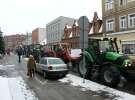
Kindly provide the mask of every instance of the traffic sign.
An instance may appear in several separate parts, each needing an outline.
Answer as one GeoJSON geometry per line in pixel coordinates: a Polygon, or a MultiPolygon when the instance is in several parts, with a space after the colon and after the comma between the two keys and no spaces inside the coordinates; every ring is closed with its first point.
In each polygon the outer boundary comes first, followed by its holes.
{"type": "Polygon", "coordinates": [[[88,48],[88,39],[89,27],[90,29],[89,25],[89,21],[87,17],[85,16],[81,16],[83,17],[80,17],[78,22],[79,26],[80,38],[80,48],[83,49],[88,48]]]}

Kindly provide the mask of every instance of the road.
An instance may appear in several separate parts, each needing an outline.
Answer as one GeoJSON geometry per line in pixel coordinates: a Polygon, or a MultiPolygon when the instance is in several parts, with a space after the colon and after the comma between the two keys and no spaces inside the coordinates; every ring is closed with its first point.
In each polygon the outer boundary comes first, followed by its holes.
{"type": "Polygon", "coordinates": [[[72,86],[66,83],[63,83],[57,80],[53,79],[45,79],[41,76],[43,75],[36,74],[35,78],[31,79],[27,77],[26,73],[27,71],[26,62],[23,58],[21,63],[18,63],[18,59],[16,55],[13,54],[9,56],[6,56],[4,62],[3,60],[2,64],[7,66],[9,67],[5,69],[7,70],[0,70],[0,76],[5,75],[3,76],[11,77],[15,77],[22,76],[25,81],[30,89],[32,89],[35,93],[36,97],[40,100],[102,100],[109,99],[109,97],[102,95],[100,95],[94,92],[90,91],[83,91],[78,87],[72,86]]]}
{"type": "MultiPolygon", "coordinates": [[[[44,79],[43,76],[37,73],[33,79],[28,78],[26,74],[27,73],[27,69],[26,64],[27,62],[23,57],[21,63],[18,63],[18,59],[16,55],[12,54],[11,56],[6,56],[4,60],[1,62],[0,63],[6,67],[8,67],[4,69],[0,69],[0,76],[12,77],[16,77],[21,76],[27,84],[30,89],[33,90],[36,96],[39,100],[106,100],[104,99],[108,100],[112,99],[104,93],[98,93],[90,91],[91,90],[83,91],[79,88],[81,87],[75,86],[73,86],[67,83],[63,83],[55,79],[44,79]]],[[[135,95],[135,85],[134,87],[135,82],[127,82],[127,84],[123,87],[117,87],[116,89],[120,90],[121,91],[127,92],[132,94],[135,95]]],[[[71,72],[69,73],[76,75],[75,73],[71,72]]]]}

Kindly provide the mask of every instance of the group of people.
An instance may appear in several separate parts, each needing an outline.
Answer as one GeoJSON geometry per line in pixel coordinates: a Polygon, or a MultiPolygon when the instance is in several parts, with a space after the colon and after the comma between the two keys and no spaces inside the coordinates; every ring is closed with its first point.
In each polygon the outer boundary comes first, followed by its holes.
{"type": "MultiPolygon", "coordinates": [[[[36,66],[36,62],[33,55],[31,54],[30,53],[29,58],[27,64],[27,76],[31,77],[30,78],[34,77],[35,73],[36,66]]],[[[18,56],[18,62],[21,63],[21,57],[23,54],[23,48],[20,46],[19,45],[16,51],[16,52],[18,56]]]]}

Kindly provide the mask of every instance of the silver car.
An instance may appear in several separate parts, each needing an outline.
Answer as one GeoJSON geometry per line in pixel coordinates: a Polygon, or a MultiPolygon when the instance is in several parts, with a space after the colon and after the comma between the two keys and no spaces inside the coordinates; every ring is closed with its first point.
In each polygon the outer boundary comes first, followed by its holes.
{"type": "Polygon", "coordinates": [[[62,77],[66,76],[67,72],[68,74],[68,69],[66,63],[65,65],[64,61],[59,58],[51,57],[44,57],[40,59],[39,63],[37,63],[37,66],[36,71],[42,73],[43,73],[43,74],[45,78],[50,76],[57,77],[62,77]]]}

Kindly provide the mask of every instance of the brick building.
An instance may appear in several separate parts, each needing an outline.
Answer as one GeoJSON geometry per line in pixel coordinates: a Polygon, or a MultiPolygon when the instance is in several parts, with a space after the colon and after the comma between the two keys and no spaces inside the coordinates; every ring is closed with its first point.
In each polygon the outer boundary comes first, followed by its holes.
{"type": "Polygon", "coordinates": [[[102,8],[103,24],[103,32],[106,33],[107,36],[116,37],[121,40],[122,40],[122,49],[123,53],[128,54],[135,54],[135,0],[102,0],[102,8]],[[128,49],[130,50],[127,50],[128,49]]]}
{"type": "MultiPolygon", "coordinates": [[[[63,37],[62,42],[69,43],[72,49],[73,48],[80,48],[80,36],[78,22],[75,20],[72,26],[66,25],[64,29],[64,33],[63,37]]],[[[92,22],[89,22],[89,29],[88,38],[93,37],[102,37],[103,36],[102,29],[102,20],[99,19],[96,12],[95,11],[94,16],[92,22]]]]}
{"type": "Polygon", "coordinates": [[[5,48],[8,49],[6,48],[14,49],[17,45],[21,45],[26,38],[26,35],[23,35],[18,34],[14,35],[4,36],[5,48]]]}
{"type": "Polygon", "coordinates": [[[46,32],[45,28],[37,28],[33,30],[32,33],[32,44],[37,44],[43,41],[46,37],[46,32]]]}

